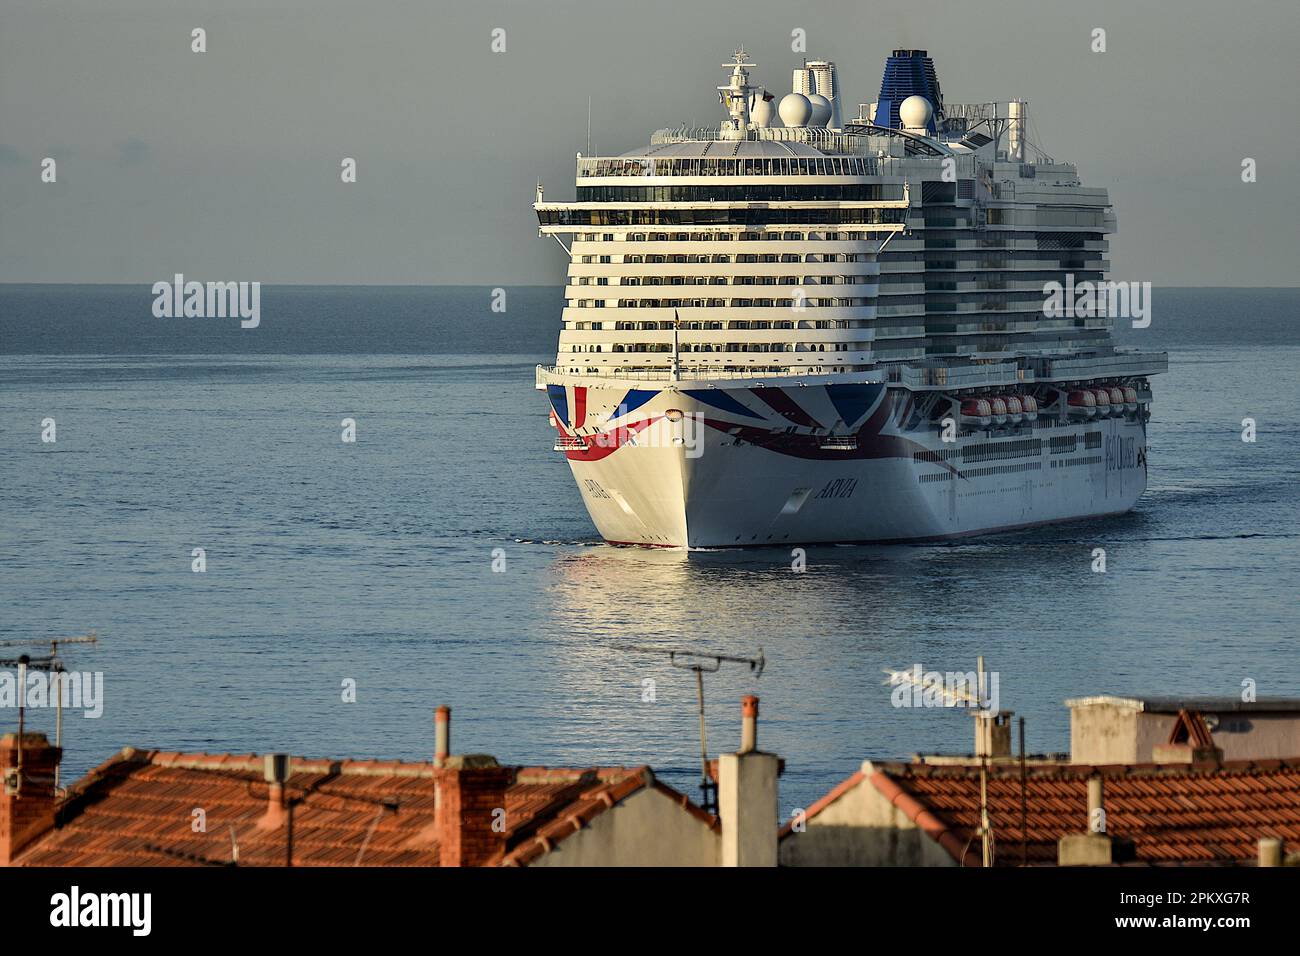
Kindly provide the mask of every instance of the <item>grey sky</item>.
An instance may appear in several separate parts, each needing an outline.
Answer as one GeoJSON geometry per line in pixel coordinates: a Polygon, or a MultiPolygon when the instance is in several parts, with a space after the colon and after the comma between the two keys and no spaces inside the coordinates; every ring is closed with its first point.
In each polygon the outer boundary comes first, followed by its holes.
{"type": "Polygon", "coordinates": [[[853,0],[706,2],[695,0],[478,2],[101,0],[0,0],[0,281],[151,282],[182,271],[192,278],[307,283],[559,284],[564,255],[550,239],[539,239],[530,205],[538,176],[552,199],[573,197],[573,155],[585,149],[587,97],[592,96],[594,146],[607,155],[645,144],[652,129],[685,121],[714,125],[722,116],[713,87],[725,80],[720,64],[742,42],[758,64],[754,79],[783,93],[801,56],[789,48],[793,28],[807,30],[809,57],[836,60],[847,104],[874,101],[885,56],[893,47],[922,47],[933,55],[947,100],[1028,99],[1040,145],[1057,158],[1078,162],[1085,183],[1109,188],[1121,228],[1112,245],[1113,277],[1173,285],[1295,285],[1300,197],[1294,102],[1300,7],[1294,0],[1057,3],[1044,0],[879,4],[853,0]],[[1242,184],[1239,169],[1244,156],[1257,159],[1259,183],[1242,184]],[[339,182],[342,157],[358,160],[358,183],[339,182]],[[209,52],[190,53],[190,30],[205,27],[209,52]],[[40,182],[40,161],[57,158],[58,183],[40,182]],[[1108,53],[1089,51],[1094,27],[1107,30],[1108,53]],[[490,52],[492,28],[507,30],[507,53],[490,52]]]}

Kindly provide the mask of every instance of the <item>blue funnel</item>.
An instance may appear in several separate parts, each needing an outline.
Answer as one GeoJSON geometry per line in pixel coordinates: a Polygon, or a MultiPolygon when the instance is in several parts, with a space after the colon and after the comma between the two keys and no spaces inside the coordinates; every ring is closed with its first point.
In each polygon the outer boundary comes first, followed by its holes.
{"type": "Polygon", "coordinates": [[[934,109],[928,127],[929,134],[937,134],[938,124],[943,114],[943,100],[933,61],[924,50],[908,50],[896,49],[887,60],[877,103],[875,125],[901,129],[899,106],[908,96],[918,95],[928,99],[934,109]]]}

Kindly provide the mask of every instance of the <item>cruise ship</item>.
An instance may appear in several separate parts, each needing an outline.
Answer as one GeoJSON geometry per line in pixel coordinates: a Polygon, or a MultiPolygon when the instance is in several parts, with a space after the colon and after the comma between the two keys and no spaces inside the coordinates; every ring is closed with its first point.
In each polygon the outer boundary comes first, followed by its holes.
{"type": "Polygon", "coordinates": [[[834,62],[805,60],[794,69],[791,92],[772,92],[750,79],[757,66],[737,50],[717,94],[725,115],[716,129],[659,129],[647,145],[615,156],[577,156],[575,201],[548,202],[537,185],[539,233],[556,239],[570,258],[556,365],[537,367],[536,387],[548,395],[556,450],[566,457],[594,525],[610,544],[697,548],[937,540],[1120,513],[1132,508],[1146,487],[1150,376],[1167,369],[1167,355],[1115,347],[1110,331],[1131,307],[1128,283],[1108,282],[1108,236],[1117,226],[1105,189],[1082,185],[1076,167],[1046,155],[1031,134],[1027,101],[948,104],[927,51],[899,49],[888,58],[876,101],[846,109],[834,62]]]}

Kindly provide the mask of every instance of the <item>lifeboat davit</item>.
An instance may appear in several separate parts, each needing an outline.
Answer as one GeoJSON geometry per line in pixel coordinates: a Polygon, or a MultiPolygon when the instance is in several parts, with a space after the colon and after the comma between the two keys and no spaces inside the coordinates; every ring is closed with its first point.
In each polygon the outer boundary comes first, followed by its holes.
{"type": "Polygon", "coordinates": [[[1135,413],[1138,409],[1138,397],[1136,389],[1132,386],[1128,386],[1123,389],[1126,413],[1135,413]]]}
{"type": "Polygon", "coordinates": [[[1025,421],[1036,421],[1038,414],[1038,404],[1036,400],[1033,396],[1025,396],[1020,399],[1025,421]]]}
{"type": "Polygon", "coordinates": [[[960,409],[962,423],[987,429],[991,423],[992,409],[990,403],[985,399],[968,399],[962,402],[960,409]]]}
{"type": "Polygon", "coordinates": [[[1108,390],[1104,388],[1097,388],[1092,390],[1094,394],[1098,417],[1108,416],[1111,410],[1110,405],[1110,398],[1108,390]]]}
{"type": "Polygon", "coordinates": [[[1023,406],[1020,398],[1016,396],[1008,396],[1004,398],[1007,410],[1008,418],[1012,423],[1018,424],[1024,421],[1023,406]]]}
{"type": "Polygon", "coordinates": [[[1096,398],[1093,392],[1088,390],[1078,390],[1068,393],[1067,404],[1071,413],[1078,416],[1090,418],[1096,415],[1096,398]]]}
{"type": "Polygon", "coordinates": [[[989,401],[991,407],[993,420],[994,424],[1001,425],[1007,423],[1007,408],[1006,403],[1002,397],[998,396],[994,396],[989,401]]]}

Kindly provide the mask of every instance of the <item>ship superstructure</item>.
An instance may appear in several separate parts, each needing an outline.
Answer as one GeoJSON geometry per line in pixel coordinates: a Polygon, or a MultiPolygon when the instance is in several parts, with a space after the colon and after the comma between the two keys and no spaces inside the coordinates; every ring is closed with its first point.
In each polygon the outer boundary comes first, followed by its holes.
{"type": "Polygon", "coordinates": [[[1112,311],[1095,306],[1121,290],[1107,284],[1107,239],[1115,227],[1106,190],[1082,186],[1075,166],[1050,159],[1030,140],[1026,102],[947,105],[926,51],[897,49],[887,62],[879,96],[846,121],[835,63],[808,60],[793,72],[792,92],[780,97],[749,81],[754,65],[738,50],[717,93],[727,116],[716,130],[659,130],[647,146],[615,157],[578,157],[575,202],[546,202],[539,185],[536,207],[542,233],[569,240],[569,276],[556,365],[538,368],[537,385],[549,394],[557,449],[567,456],[591,516],[607,541],[697,547],[940,538],[1129,510],[1145,488],[1149,377],[1167,367],[1165,355],[1118,349],[1111,342],[1112,311]],[[1045,306],[1051,285],[1099,290],[1084,308],[1045,306]]]}

